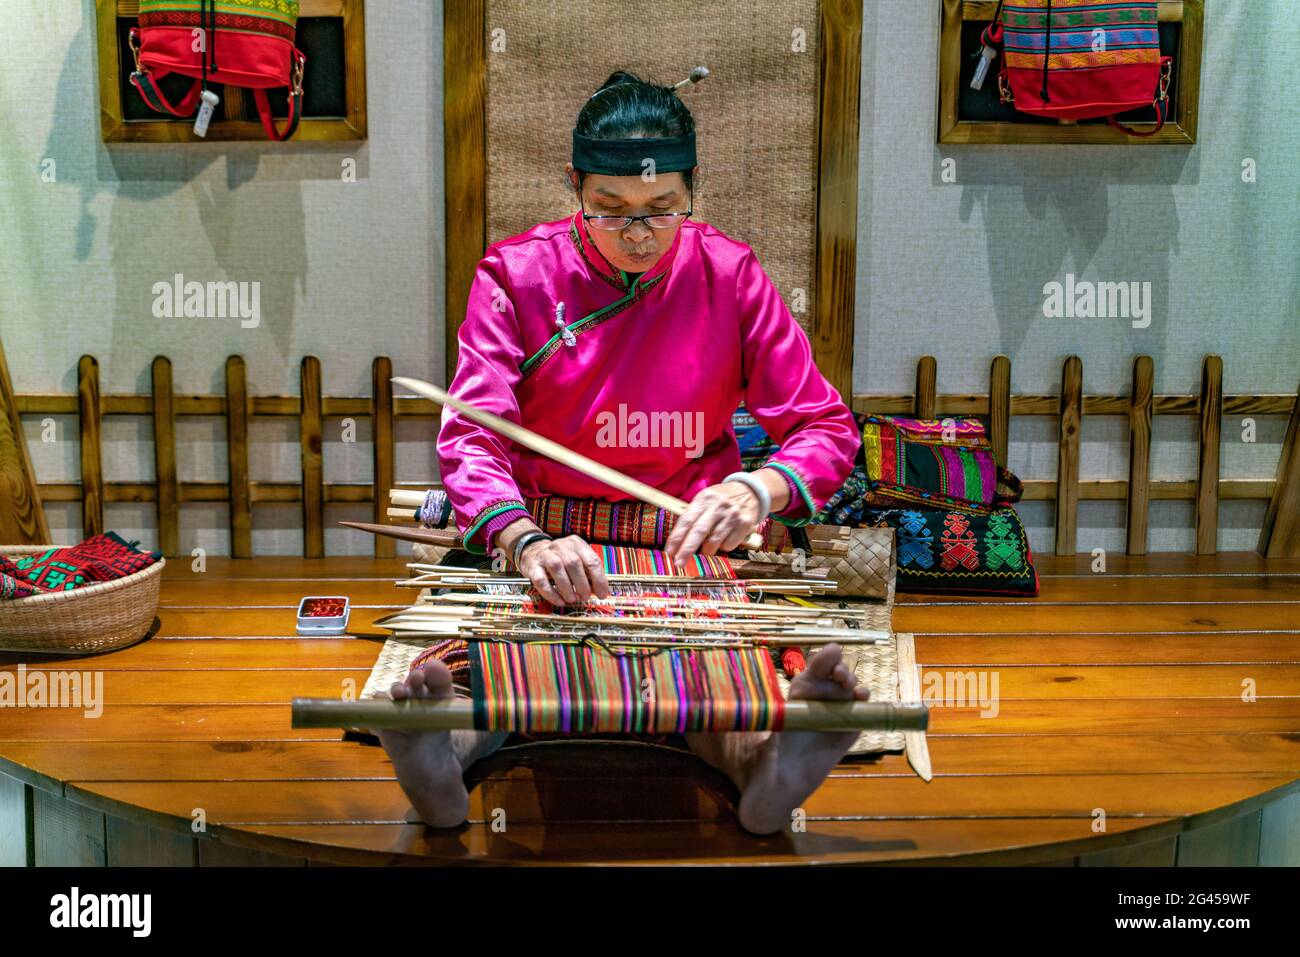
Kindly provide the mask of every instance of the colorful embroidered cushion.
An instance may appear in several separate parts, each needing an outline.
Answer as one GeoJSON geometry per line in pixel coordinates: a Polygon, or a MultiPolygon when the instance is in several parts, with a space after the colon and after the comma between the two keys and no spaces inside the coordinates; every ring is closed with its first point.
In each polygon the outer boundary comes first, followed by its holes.
{"type": "Polygon", "coordinates": [[[861,416],[863,465],[870,484],[865,501],[876,508],[913,505],[987,514],[999,506],[1020,500],[1021,484],[1014,475],[997,464],[982,423],[975,418],[922,420],[869,415],[861,416]]]}
{"type": "Polygon", "coordinates": [[[897,545],[897,590],[910,592],[1015,594],[1033,596],[1038,594],[1038,580],[1028,539],[1020,519],[1013,508],[999,508],[986,515],[932,508],[866,509],[862,525],[895,528],[897,545]]]}

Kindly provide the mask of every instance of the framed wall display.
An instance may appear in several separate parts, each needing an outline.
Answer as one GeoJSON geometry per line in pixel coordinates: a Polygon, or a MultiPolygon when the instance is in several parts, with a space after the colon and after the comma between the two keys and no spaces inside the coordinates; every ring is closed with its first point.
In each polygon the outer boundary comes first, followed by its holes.
{"type": "MultiPolygon", "coordinates": [[[[215,83],[220,98],[205,138],[194,134],[194,118],[178,118],[150,109],[129,79],[135,65],[129,37],[140,16],[141,0],[96,0],[101,129],[104,142],[199,142],[203,139],[269,141],[258,116],[253,90],[215,83]]],[[[302,119],[292,139],[300,141],[357,141],[367,137],[364,0],[288,0],[287,7],[298,6],[294,44],[307,58],[302,76],[302,119]]],[[[173,104],[182,99],[195,81],[174,73],[159,79],[157,86],[173,104]]],[[[283,127],[287,111],[288,88],[267,90],[270,107],[277,126],[283,127]]],[[[215,0],[216,15],[236,16],[246,0],[215,0]]],[[[226,33],[220,32],[213,52],[219,54],[219,41],[226,33]]]]}
{"type": "MultiPolygon", "coordinates": [[[[942,144],[1037,144],[1060,143],[1107,144],[1195,144],[1196,138],[1203,34],[1204,0],[1158,0],[1157,9],[1160,55],[1172,57],[1172,70],[1168,93],[1168,115],[1164,127],[1149,137],[1132,136],[1109,125],[1105,118],[1070,121],[1030,115],[1001,100],[997,73],[1003,54],[995,61],[981,90],[970,87],[980,57],[982,32],[992,22],[999,4],[994,0],[942,0],[939,63],[937,141],[942,144]]],[[[1150,106],[1118,115],[1117,120],[1138,130],[1153,130],[1157,118],[1154,108],[1150,106]]],[[[1057,13],[1068,12],[1068,4],[1060,4],[1057,13]]]]}

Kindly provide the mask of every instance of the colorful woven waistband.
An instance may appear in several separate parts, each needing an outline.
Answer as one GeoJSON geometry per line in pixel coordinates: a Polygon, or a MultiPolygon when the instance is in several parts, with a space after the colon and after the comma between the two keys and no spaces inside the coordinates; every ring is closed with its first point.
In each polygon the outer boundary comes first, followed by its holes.
{"type": "Polygon", "coordinates": [[[650,654],[612,654],[600,648],[568,644],[473,642],[469,647],[475,727],[481,730],[582,733],[683,733],[691,731],[738,731],[779,730],[783,724],[784,706],[771,655],[764,649],[672,649],[650,654]]]}

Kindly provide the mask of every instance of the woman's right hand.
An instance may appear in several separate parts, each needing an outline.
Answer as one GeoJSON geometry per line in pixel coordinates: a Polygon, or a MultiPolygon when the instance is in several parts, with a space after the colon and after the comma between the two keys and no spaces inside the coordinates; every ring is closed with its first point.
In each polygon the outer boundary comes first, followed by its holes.
{"type": "Polygon", "coordinates": [[[541,595],[554,606],[584,602],[593,595],[600,598],[609,598],[611,591],[604,568],[589,543],[576,534],[553,540],[537,540],[526,547],[520,557],[519,572],[530,580],[541,595]]]}

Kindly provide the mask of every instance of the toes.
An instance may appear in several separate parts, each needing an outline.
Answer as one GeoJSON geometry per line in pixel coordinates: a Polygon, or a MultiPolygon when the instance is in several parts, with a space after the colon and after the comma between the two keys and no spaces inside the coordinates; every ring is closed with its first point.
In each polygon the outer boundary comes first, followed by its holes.
{"type": "Polygon", "coordinates": [[[442,661],[432,660],[411,671],[407,676],[406,683],[411,698],[432,698],[445,697],[452,694],[453,681],[451,672],[442,661]]]}

